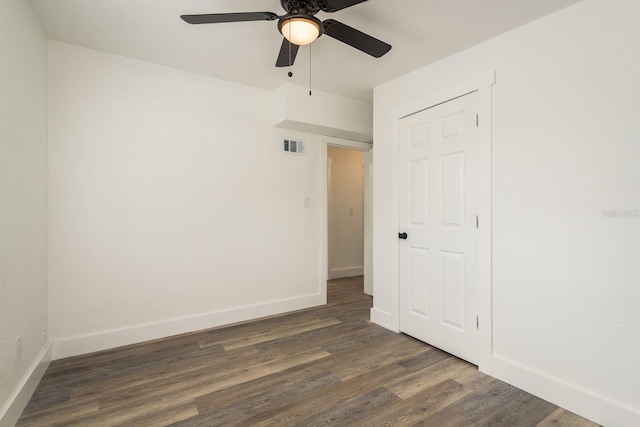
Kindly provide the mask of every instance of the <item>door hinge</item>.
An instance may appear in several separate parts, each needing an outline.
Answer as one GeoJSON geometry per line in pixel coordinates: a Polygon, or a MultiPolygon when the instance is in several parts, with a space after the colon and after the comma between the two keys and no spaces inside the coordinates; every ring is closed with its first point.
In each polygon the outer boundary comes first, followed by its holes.
{"type": "Polygon", "coordinates": [[[476,114],[476,127],[479,127],[479,114],[476,114]]]}
{"type": "Polygon", "coordinates": [[[479,218],[477,214],[476,217],[476,228],[479,228],[479,218]]]}
{"type": "Polygon", "coordinates": [[[479,316],[476,316],[476,326],[478,330],[479,328],[479,316]]]}

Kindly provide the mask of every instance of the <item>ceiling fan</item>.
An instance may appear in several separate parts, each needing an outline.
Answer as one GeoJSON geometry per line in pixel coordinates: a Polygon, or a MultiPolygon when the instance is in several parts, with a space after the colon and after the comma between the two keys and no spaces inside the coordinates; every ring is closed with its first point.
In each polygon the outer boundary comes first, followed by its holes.
{"type": "Polygon", "coordinates": [[[254,12],[184,15],[180,15],[184,21],[191,24],[199,24],[278,20],[278,28],[284,39],[276,63],[276,67],[287,67],[293,65],[299,46],[303,46],[311,43],[324,34],[377,58],[382,57],[391,49],[390,45],[362,32],[342,23],[332,19],[321,21],[314,16],[320,11],[331,13],[362,3],[368,0],[281,0],[282,8],[286,11],[285,15],[280,16],[272,12],[254,12]]]}

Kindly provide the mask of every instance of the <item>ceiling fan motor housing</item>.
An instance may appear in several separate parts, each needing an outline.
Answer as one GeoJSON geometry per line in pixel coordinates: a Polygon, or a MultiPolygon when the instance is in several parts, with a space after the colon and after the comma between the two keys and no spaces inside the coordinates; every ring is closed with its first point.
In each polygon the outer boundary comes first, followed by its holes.
{"type": "Polygon", "coordinates": [[[282,8],[290,14],[307,14],[314,15],[320,11],[331,13],[341,9],[330,5],[330,0],[281,0],[282,8]]]}

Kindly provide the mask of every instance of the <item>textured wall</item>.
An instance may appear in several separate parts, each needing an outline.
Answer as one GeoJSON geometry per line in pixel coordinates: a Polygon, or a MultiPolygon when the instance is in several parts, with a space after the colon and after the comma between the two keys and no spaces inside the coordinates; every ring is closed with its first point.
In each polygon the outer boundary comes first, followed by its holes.
{"type": "Polygon", "coordinates": [[[41,328],[48,326],[47,283],[47,89],[46,40],[27,3],[22,0],[7,0],[0,2],[0,386],[0,418],[10,395],[25,376],[42,351],[41,328]],[[14,341],[20,335],[22,340],[21,360],[14,362],[14,341]]]}

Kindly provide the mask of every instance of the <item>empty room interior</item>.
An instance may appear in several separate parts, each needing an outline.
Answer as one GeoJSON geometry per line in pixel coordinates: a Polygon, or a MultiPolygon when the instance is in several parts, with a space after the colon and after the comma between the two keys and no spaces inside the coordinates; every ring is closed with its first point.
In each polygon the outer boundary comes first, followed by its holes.
{"type": "Polygon", "coordinates": [[[220,1],[4,0],[0,4],[0,425],[225,425],[640,426],[640,33],[638,0],[314,0],[220,1]]]}

